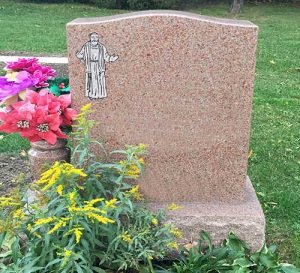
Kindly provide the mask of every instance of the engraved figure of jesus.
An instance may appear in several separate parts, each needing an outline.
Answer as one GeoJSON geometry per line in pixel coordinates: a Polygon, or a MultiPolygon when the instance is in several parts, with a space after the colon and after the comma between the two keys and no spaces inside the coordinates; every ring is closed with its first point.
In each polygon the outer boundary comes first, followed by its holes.
{"type": "Polygon", "coordinates": [[[83,45],[80,51],[76,53],[77,58],[78,58],[85,63],[86,75],[86,87],[85,96],[91,99],[102,99],[107,97],[107,94],[105,78],[105,67],[106,63],[111,63],[115,62],[118,58],[118,56],[113,54],[113,55],[108,54],[106,47],[100,43],[99,39],[99,35],[95,32],[90,34],[90,40],[83,45]]]}

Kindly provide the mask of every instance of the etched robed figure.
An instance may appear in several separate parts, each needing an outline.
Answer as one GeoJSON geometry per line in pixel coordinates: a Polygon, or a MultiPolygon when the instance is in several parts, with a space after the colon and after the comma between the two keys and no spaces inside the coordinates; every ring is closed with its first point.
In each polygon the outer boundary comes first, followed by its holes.
{"type": "Polygon", "coordinates": [[[106,63],[113,63],[118,59],[118,55],[110,55],[107,51],[105,46],[99,42],[99,35],[94,32],[90,34],[90,40],[82,46],[81,50],[76,53],[76,56],[85,63],[86,79],[85,96],[91,99],[102,99],[107,97],[106,83],[105,78],[106,63]]]}

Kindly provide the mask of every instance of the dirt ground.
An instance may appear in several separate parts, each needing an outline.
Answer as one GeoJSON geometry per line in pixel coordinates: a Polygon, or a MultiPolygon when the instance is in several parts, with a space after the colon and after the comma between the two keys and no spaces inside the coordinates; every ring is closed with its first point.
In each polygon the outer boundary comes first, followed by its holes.
{"type": "Polygon", "coordinates": [[[32,182],[30,171],[29,163],[27,159],[23,159],[14,155],[6,155],[0,154],[0,196],[6,195],[12,189],[18,186],[22,187],[26,184],[32,182]]]}

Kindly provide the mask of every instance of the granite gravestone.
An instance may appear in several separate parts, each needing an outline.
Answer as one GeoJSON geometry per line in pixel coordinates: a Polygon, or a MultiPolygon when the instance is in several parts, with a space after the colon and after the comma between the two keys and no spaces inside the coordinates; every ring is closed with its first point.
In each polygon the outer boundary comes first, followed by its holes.
{"type": "Polygon", "coordinates": [[[254,248],[259,248],[264,240],[264,232],[265,222],[263,213],[247,174],[247,161],[249,142],[253,86],[258,28],[252,22],[210,18],[189,13],[169,11],[147,11],[107,17],[77,19],[67,24],[68,56],[73,105],[77,109],[91,101],[95,111],[92,118],[99,122],[93,132],[93,137],[103,140],[108,149],[120,149],[126,144],[145,143],[149,145],[145,174],[139,181],[142,193],[153,208],[160,207],[173,202],[179,203],[184,207],[180,210],[169,212],[169,221],[174,222],[184,230],[186,241],[195,240],[200,230],[205,229],[211,232],[216,241],[220,241],[232,230],[244,239],[254,248]]]}

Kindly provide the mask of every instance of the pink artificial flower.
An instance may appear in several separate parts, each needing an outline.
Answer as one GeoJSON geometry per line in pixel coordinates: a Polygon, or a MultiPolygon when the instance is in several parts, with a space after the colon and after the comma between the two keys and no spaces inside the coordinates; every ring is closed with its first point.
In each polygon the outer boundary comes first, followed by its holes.
{"type": "Polygon", "coordinates": [[[60,107],[58,112],[59,112],[62,125],[63,126],[70,126],[75,118],[77,114],[77,112],[76,110],[69,107],[71,104],[71,94],[66,94],[68,95],[63,95],[56,97],[55,98],[58,103],[59,101],[60,107]]]}
{"type": "Polygon", "coordinates": [[[36,58],[19,58],[18,61],[14,62],[7,62],[7,64],[5,68],[6,70],[19,71],[24,71],[28,72],[31,76],[32,80],[36,82],[34,86],[36,87],[34,88],[40,88],[47,87],[48,85],[47,81],[52,78],[56,76],[56,72],[49,66],[43,66],[39,64],[38,63],[38,59],[36,58]]]}
{"type": "Polygon", "coordinates": [[[54,70],[51,67],[47,66],[42,66],[38,64],[33,64],[33,66],[25,70],[28,72],[32,74],[32,78],[36,80],[37,82],[38,83],[34,86],[37,88],[41,88],[49,86],[48,82],[46,81],[56,76],[56,74],[54,70]]]}
{"type": "Polygon", "coordinates": [[[8,70],[12,70],[17,71],[26,70],[28,68],[32,67],[33,64],[37,64],[38,60],[37,58],[19,58],[18,61],[12,62],[7,62],[6,65],[5,69],[8,70]]]}
{"type": "Polygon", "coordinates": [[[47,107],[48,110],[50,114],[54,114],[58,113],[60,117],[61,125],[64,126],[68,126],[72,124],[72,122],[77,114],[76,110],[68,107],[71,105],[71,96],[70,94],[66,95],[62,95],[58,97],[54,96],[53,94],[48,92],[48,90],[44,89],[39,92],[39,93],[29,90],[26,92],[26,96],[27,100],[36,105],[39,106],[47,107]]]}

